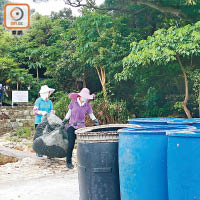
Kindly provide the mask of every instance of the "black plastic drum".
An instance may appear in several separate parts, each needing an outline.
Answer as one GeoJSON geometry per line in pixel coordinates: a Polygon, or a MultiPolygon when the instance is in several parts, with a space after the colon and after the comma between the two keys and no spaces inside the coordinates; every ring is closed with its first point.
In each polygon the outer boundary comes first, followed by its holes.
{"type": "Polygon", "coordinates": [[[78,144],[77,157],[78,155],[78,174],[79,182],[80,200],[120,200],[120,187],[119,180],[118,157],[118,135],[117,130],[122,128],[131,127],[136,127],[136,125],[126,124],[112,124],[108,125],[104,125],[93,127],[80,129],[76,131],[78,144]]]}

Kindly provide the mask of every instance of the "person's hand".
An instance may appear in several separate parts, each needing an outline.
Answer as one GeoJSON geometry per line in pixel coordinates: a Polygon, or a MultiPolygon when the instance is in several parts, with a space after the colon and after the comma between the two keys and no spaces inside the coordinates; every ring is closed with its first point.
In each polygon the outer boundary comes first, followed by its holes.
{"type": "Polygon", "coordinates": [[[48,113],[46,111],[42,111],[42,115],[44,116],[48,113]]]}
{"type": "Polygon", "coordinates": [[[38,114],[45,116],[47,113],[46,111],[38,111],[38,114]]]}
{"type": "Polygon", "coordinates": [[[99,124],[99,121],[96,119],[94,120],[93,121],[96,126],[100,125],[99,124]]]}
{"type": "Polygon", "coordinates": [[[63,119],[62,124],[64,126],[68,120],[67,119],[63,119]]]}

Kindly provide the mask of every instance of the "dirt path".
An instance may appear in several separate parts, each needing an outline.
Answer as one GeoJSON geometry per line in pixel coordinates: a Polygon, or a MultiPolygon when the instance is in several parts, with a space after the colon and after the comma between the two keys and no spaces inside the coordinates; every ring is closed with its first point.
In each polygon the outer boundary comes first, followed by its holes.
{"type": "MultiPolygon", "coordinates": [[[[72,170],[67,169],[64,157],[63,159],[49,159],[45,156],[41,158],[36,157],[34,153],[23,151],[18,151],[14,149],[10,148],[11,144],[0,137],[0,153],[5,152],[5,151],[12,155],[16,155],[20,158],[18,162],[12,163],[8,163],[4,165],[0,165],[0,200],[79,200],[78,180],[78,176],[77,171],[76,162],[74,162],[75,168],[72,170]]],[[[76,161],[76,151],[74,151],[73,156],[73,160],[76,161]]]]}

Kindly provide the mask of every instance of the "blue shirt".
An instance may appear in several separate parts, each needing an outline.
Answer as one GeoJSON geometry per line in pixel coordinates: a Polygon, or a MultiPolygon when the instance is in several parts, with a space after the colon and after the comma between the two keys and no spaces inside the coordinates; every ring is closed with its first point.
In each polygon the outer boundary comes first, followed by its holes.
{"type": "MultiPolygon", "coordinates": [[[[51,100],[46,100],[48,101],[43,100],[41,97],[37,99],[35,103],[35,106],[37,106],[39,111],[47,111],[45,112],[50,113],[51,110],[53,110],[53,104],[51,100]]],[[[42,115],[36,115],[35,120],[35,124],[38,124],[42,122],[42,115]]]]}
{"type": "Polygon", "coordinates": [[[3,92],[5,92],[5,90],[2,86],[2,88],[0,88],[0,99],[3,99],[3,92]]]}

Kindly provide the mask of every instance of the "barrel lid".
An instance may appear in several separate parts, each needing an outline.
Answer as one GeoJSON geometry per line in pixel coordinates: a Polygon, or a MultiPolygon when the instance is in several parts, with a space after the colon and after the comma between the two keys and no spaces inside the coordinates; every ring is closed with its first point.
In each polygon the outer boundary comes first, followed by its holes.
{"type": "Polygon", "coordinates": [[[81,128],[75,131],[75,132],[77,136],[77,141],[80,142],[88,143],[105,142],[118,142],[118,135],[119,135],[117,131],[120,129],[129,127],[130,128],[140,127],[139,125],[129,124],[106,124],[108,125],[103,125],[95,126],[91,127],[81,128]]]}
{"type": "Polygon", "coordinates": [[[118,130],[124,128],[131,128],[140,127],[140,125],[128,124],[105,124],[107,125],[102,125],[89,127],[81,128],[75,131],[75,132],[77,135],[80,134],[87,134],[85,133],[89,134],[105,132],[116,132],[116,134],[118,130]]]}
{"type": "Polygon", "coordinates": [[[166,131],[168,136],[177,137],[200,137],[200,130],[198,129],[196,130],[172,130],[166,131]]]}

